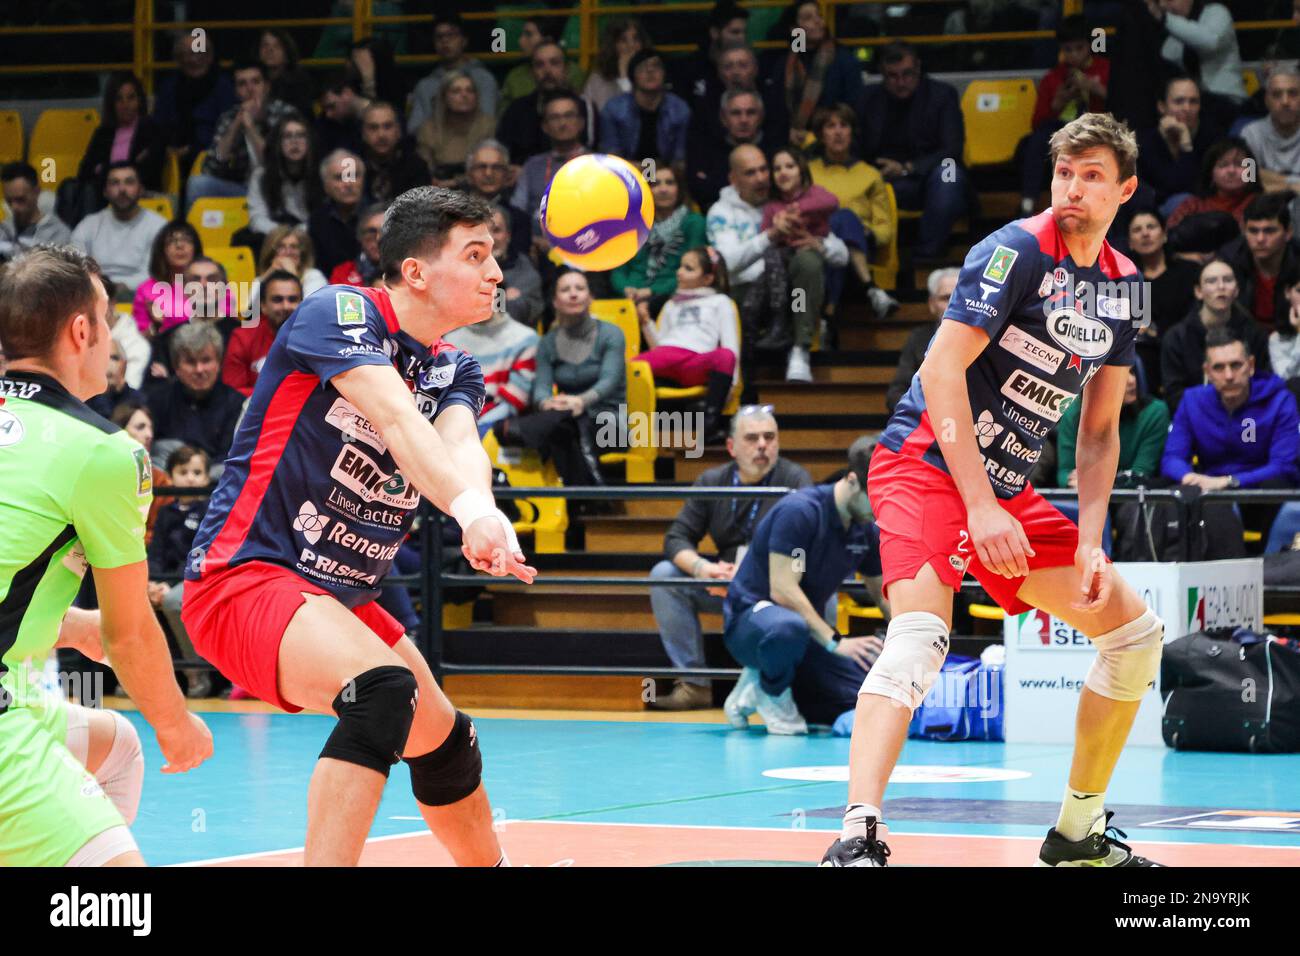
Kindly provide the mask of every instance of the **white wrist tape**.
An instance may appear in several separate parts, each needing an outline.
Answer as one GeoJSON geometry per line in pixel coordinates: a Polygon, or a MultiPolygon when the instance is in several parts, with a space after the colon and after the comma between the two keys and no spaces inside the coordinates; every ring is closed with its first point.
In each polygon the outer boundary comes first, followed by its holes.
{"type": "Polygon", "coordinates": [[[462,530],[466,529],[475,521],[483,517],[501,513],[496,508],[492,497],[474,489],[467,489],[458,495],[451,503],[449,507],[451,516],[458,522],[462,530]]]}
{"type": "Polygon", "coordinates": [[[502,512],[498,509],[494,509],[494,514],[498,518],[504,529],[508,544],[512,555],[522,553],[515,531],[509,518],[502,512]]]}

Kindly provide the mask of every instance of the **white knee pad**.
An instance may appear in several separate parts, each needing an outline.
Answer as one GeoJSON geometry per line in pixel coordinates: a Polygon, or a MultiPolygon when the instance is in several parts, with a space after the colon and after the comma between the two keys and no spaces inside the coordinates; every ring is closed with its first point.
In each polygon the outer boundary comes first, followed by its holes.
{"type": "Polygon", "coordinates": [[[106,794],[113,802],[129,826],[133,822],[137,814],[141,796],[145,765],[139,736],[133,725],[120,713],[113,710],[112,714],[116,727],[116,731],[112,747],[95,774],[106,794]]]}
{"type": "Polygon", "coordinates": [[[1140,617],[1092,640],[1098,652],[1085,680],[1085,685],[1100,696],[1119,701],[1135,701],[1143,698],[1158,676],[1163,645],[1164,623],[1148,608],[1140,617]]]}
{"type": "Polygon", "coordinates": [[[949,648],[949,628],[941,618],[929,612],[908,612],[895,617],[890,621],[883,650],[865,678],[859,693],[887,697],[915,712],[936,680],[949,648]]]}

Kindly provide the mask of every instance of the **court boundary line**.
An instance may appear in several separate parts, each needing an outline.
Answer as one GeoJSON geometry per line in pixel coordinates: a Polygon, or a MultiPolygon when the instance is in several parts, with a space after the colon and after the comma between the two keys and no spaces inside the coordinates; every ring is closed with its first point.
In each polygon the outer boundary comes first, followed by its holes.
{"type": "MultiPolygon", "coordinates": [[[[507,819],[496,825],[502,829],[516,823],[571,826],[596,826],[638,828],[724,830],[773,833],[796,832],[795,828],[718,825],[645,823],[523,819],[507,819]]],[[[164,868],[198,867],[305,851],[304,846],[252,852],[185,862],[166,864],[164,868]]],[[[891,835],[911,837],[970,839],[996,839],[1042,842],[1040,837],[1002,834],[929,833],[925,832],[891,831],[891,835]]],[[[1242,846],[1261,849],[1300,850],[1300,845],[1244,844],[1141,839],[1134,842],[1158,846],[1201,847],[1242,846]]],[[[419,831],[366,838],[365,845],[422,836],[438,839],[428,828],[419,831]]],[[[835,831],[829,828],[821,832],[831,833],[835,831]]]]}

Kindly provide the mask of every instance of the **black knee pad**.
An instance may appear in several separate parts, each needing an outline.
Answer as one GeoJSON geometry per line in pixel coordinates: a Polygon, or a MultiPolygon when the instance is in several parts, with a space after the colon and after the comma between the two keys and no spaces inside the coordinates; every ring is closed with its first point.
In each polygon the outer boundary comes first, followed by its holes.
{"type": "Polygon", "coordinates": [[[473,724],[468,715],[457,711],[452,729],[447,738],[438,748],[424,755],[412,758],[404,758],[410,768],[413,792],[418,802],[428,806],[442,806],[458,802],[474,792],[481,781],[482,761],[473,724]]]}
{"type": "Polygon", "coordinates": [[[418,696],[418,683],[410,670],[396,666],[384,666],[369,670],[354,678],[334,700],[332,706],[340,720],[319,755],[352,763],[375,770],[387,777],[391,767],[400,758],[411,728],[418,696]]]}

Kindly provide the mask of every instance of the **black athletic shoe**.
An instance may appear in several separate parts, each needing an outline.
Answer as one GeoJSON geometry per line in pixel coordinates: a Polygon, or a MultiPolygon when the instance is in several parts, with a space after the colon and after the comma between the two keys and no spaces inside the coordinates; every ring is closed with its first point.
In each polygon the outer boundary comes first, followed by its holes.
{"type": "Polygon", "coordinates": [[[877,820],[873,817],[867,817],[867,838],[857,837],[847,841],[837,839],[826,852],[820,865],[824,867],[884,867],[888,865],[886,861],[891,853],[886,843],[877,838],[877,820]]]}
{"type": "Polygon", "coordinates": [[[1075,842],[1069,841],[1054,828],[1050,829],[1040,851],[1039,858],[1035,865],[1041,867],[1157,867],[1162,865],[1135,854],[1128,845],[1111,836],[1126,837],[1125,832],[1109,825],[1113,812],[1106,811],[1107,826],[1104,832],[1091,834],[1083,840],[1075,842]]]}

